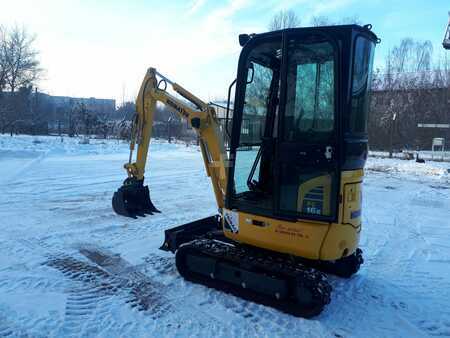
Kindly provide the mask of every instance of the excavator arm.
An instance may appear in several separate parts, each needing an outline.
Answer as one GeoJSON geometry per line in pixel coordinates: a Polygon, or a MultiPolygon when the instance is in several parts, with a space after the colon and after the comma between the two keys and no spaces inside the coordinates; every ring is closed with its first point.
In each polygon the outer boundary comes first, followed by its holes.
{"type": "Polygon", "coordinates": [[[123,185],[113,196],[113,208],[119,214],[134,218],[159,211],[155,208],[150,198],[148,186],[144,186],[144,177],[152,132],[155,111],[158,102],[164,104],[167,108],[187,121],[197,133],[207,175],[211,178],[218,208],[223,208],[226,190],[228,157],[224,147],[223,140],[214,108],[203,101],[179,85],[157,72],[155,68],[149,68],[140,88],[136,103],[136,115],[132,126],[129,161],[124,165],[128,176],[123,185]],[[190,104],[170,94],[167,90],[168,85],[171,89],[192,104],[190,104]],[[137,153],[133,162],[133,154],[137,144],[137,153]]]}

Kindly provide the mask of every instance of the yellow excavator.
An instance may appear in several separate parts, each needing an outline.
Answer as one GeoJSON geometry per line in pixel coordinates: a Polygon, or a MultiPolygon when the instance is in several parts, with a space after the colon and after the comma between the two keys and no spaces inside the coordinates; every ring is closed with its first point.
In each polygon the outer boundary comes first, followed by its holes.
{"type": "Polygon", "coordinates": [[[380,41],[371,30],[371,26],[344,25],[336,26],[288,29],[260,34],[240,34],[239,39],[241,49],[236,78],[229,87],[226,121],[219,119],[213,105],[206,103],[152,68],[148,69],[137,97],[136,107],[137,113],[133,124],[129,161],[124,166],[128,176],[113,198],[113,208],[117,214],[135,218],[160,211],[151,202],[148,186],[144,186],[144,175],[156,105],[160,102],[187,121],[197,133],[206,171],[211,180],[219,212],[215,215],[166,230],[164,243],[160,249],[174,252],[177,270],[186,280],[211,287],[303,317],[318,315],[330,301],[331,287],[326,278],[326,272],[347,278],[358,271],[363,259],[358,244],[361,231],[361,221],[363,168],[368,154],[367,124],[368,98],[375,45],[380,41]],[[230,94],[235,84],[235,98],[231,117],[230,94]],[[138,144],[135,161],[132,153],[138,144]],[[179,95],[171,95],[169,87],[179,95]]]}

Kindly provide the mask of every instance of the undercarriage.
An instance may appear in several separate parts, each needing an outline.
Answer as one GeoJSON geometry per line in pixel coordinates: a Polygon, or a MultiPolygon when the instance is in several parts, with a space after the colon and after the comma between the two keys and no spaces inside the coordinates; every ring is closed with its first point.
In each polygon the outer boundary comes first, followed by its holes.
{"type": "Polygon", "coordinates": [[[170,229],[165,231],[165,241],[161,249],[174,252],[176,256],[176,265],[179,272],[186,280],[230,293],[245,299],[266,305],[296,316],[308,318],[318,315],[330,301],[332,288],[328,282],[325,273],[347,278],[357,272],[362,262],[362,251],[358,248],[354,254],[333,262],[307,260],[302,258],[292,256],[237,243],[225,237],[221,229],[220,219],[218,215],[202,219],[170,229]]]}

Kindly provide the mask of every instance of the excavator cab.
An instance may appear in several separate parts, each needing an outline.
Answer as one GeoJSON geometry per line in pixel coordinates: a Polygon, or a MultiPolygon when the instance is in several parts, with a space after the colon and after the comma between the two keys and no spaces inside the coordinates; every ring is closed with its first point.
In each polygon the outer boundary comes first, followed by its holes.
{"type": "Polygon", "coordinates": [[[294,221],[298,219],[331,222],[338,222],[339,200],[343,198],[340,189],[342,172],[362,169],[367,155],[367,129],[368,91],[370,86],[374,47],[378,40],[368,26],[347,25],[341,26],[291,29],[241,38],[245,43],[239,61],[231,139],[230,156],[233,164],[229,169],[226,209],[240,211],[251,214],[294,221]]]}
{"type": "Polygon", "coordinates": [[[241,54],[239,62],[232,129],[230,156],[234,161],[229,171],[226,207],[260,215],[293,219],[299,218],[326,221],[336,221],[339,195],[340,172],[344,170],[362,168],[367,154],[367,123],[368,94],[374,47],[377,39],[368,26],[363,27],[352,25],[345,26],[291,29],[248,37],[241,54]]]}

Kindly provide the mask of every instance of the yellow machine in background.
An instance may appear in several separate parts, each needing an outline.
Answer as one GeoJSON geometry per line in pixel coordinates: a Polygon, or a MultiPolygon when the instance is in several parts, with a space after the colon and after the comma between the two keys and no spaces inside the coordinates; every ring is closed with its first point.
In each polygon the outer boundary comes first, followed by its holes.
{"type": "Polygon", "coordinates": [[[150,67],[143,81],[136,103],[137,113],[133,126],[129,161],[125,166],[128,177],[113,198],[113,208],[118,214],[133,217],[159,212],[151,201],[148,187],[143,183],[156,103],[161,103],[187,121],[197,132],[206,171],[211,180],[220,214],[166,230],[163,249],[176,253],[177,269],[184,278],[271,306],[292,314],[305,317],[317,315],[330,300],[331,289],[323,272],[349,277],[356,272],[363,261],[358,245],[361,228],[361,188],[364,164],[367,156],[367,122],[368,96],[374,47],[379,40],[368,26],[347,25],[342,26],[290,29],[255,35],[240,35],[240,42],[243,47],[239,61],[237,77],[230,87],[228,103],[232,85],[236,85],[233,116],[221,124],[212,105],[207,104],[150,67]],[[168,92],[168,86],[184,99],[179,99],[168,92]],[[134,144],[138,144],[136,159],[133,163],[134,144]],[[224,138],[228,139],[229,149],[224,147],[224,138]]]}
{"type": "Polygon", "coordinates": [[[444,37],[442,44],[444,48],[445,49],[449,50],[450,48],[450,11],[449,13],[449,22],[448,22],[444,37]]]}

